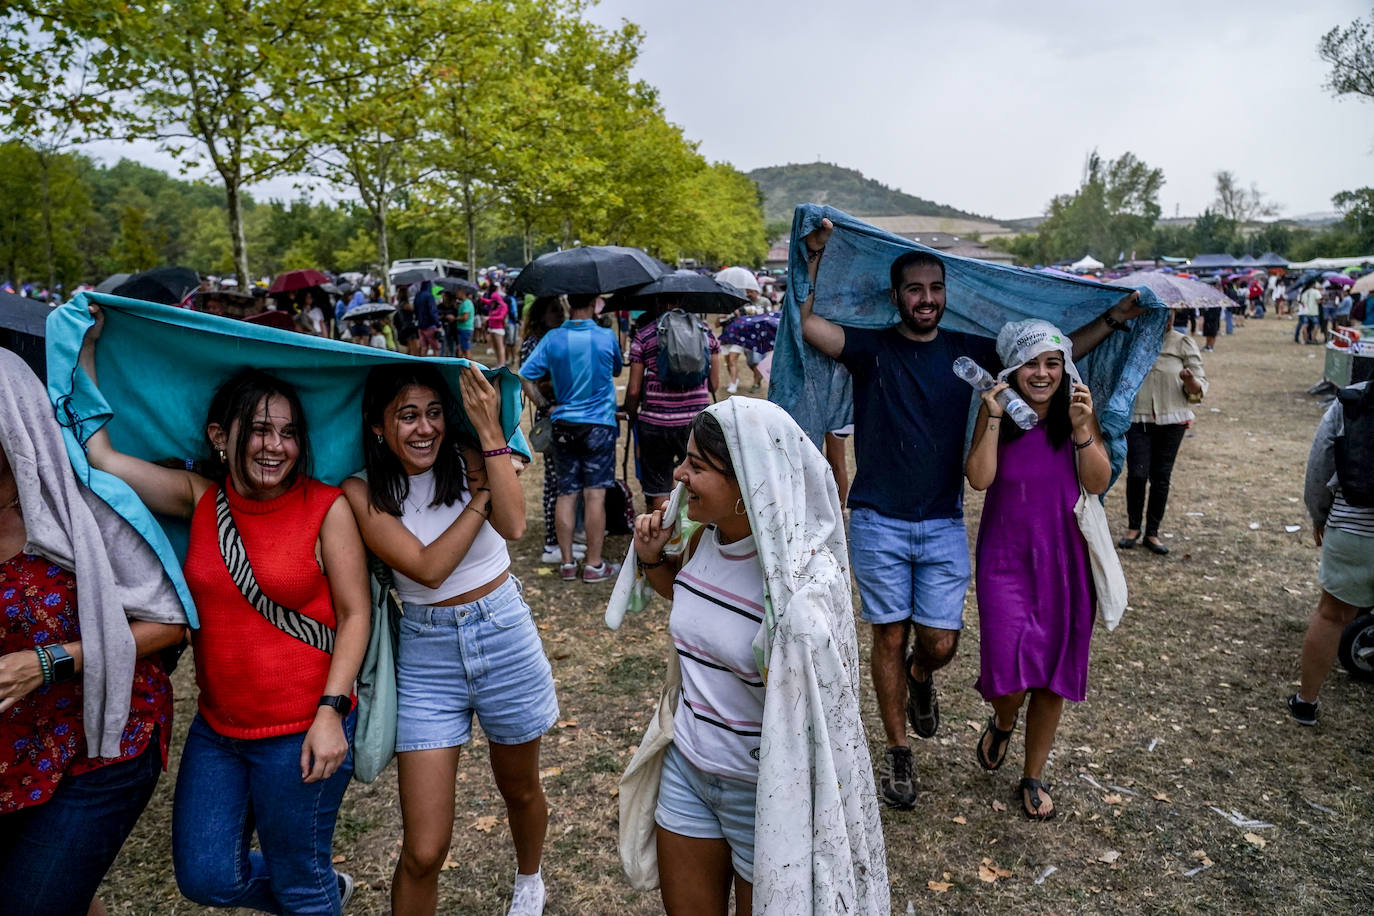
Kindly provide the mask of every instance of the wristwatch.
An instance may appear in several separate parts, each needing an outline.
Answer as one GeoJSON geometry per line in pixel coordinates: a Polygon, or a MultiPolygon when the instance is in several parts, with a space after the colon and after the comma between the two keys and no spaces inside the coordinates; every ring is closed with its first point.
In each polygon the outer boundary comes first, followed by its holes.
{"type": "Polygon", "coordinates": [[[327,706],[333,708],[342,717],[348,715],[352,708],[352,702],[349,696],[345,695],[326,695],[321,697],[318,705],[321,707],[327,706]]]}
{"type": "Polygon", "coordinates": [[[1112,331],[1125,331],[1129,330],[1129,326],[1124,322],[1117,319],[1112,316],[1109,309],[1102,317],[1105,322],[1112,331]]]}
{"type": "Polygon", "coordinates": [[[76,677],[75,660],[60,644],[51,644],[43,648],[52,664],[52,683],[59,683],[72,680],[76,677]]]}

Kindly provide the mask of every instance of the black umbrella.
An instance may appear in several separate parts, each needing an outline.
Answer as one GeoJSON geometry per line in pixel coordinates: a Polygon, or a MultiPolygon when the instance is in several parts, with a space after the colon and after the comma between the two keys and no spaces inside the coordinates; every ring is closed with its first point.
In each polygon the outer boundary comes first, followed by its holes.
{"type": "Polygon", "coordinates": [[[412,268],[395,273],[391,277],[392,285],[401,286],[437,279],[437,272],[429,268],[412,268]]]}
{"type": "Polygon", "coordinates": [[[100,293],[113,293],[114,289],[121,285],[130,279],[133,275],[129,273],[117,273],[108,277],[99,284],[94,287],[94,291],[100,293]]]}
{"type": "Polygon", "coordinates": [[[387,303],[375,302],[371,303],[365,303],[349,308],[343,315],[344,320],[362,319],[390,314],[396,310],[394,306],[387,303]]]}
{"type": "Polygon", "coordinates": [[[187,294],[199,287],[200,279],[196,271],[185,267],[160,267],[134,275],[111,291],[114,295],[157,303],[173,305],[179,304],[187,294]]]}
{"type": "Polygon", "coordinates": [[[565,294],[599,294],[645,285],[670,271],[664,264],[640,249],[620,246],[585,246],[542,255],[525,267],[512,285],[511,292],[515,295],[547,296],[565,294]]]}
{"type": "Polygon", "coordinates": [[[46,319],[52,310],[48,305],[40,301],[0,291],[0,346],[15,352],[24,360],[40,379],[46,379],[45,334],[46,319]]]}
{"type": "Polygon", "coordinates": [[[460,294],[475,295],[480,293],[480,287],[468,280],[456,277],[441,277],[435,280],[435,284],[444,290],[460,294]]]}
{"type": "Polygon", "coordinates": [[[690,312],[728,314],[749,302],[748,297],[735,288],[689,270],[680,270],[665,275],[616,299],[617,310],[646,308],[651,301],[664,302],[679,306],[690,312]]]}

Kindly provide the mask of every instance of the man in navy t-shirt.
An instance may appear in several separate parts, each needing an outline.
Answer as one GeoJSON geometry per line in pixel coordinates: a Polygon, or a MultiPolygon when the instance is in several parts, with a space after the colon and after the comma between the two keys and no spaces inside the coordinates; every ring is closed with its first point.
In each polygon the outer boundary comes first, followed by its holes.
{"type": "MultiPolygon", "coordinates": [[[[953,360],[966,355],[995,375],[1001,369],[994,340],[939,328],[946,303],[944,263],[934,254],[910,250],[891,263],[889,297],[901,320],[887,329],[846,328],[813,313],[813,294],[801,306],[804,341],[847,367],[852,376],[857,473],[849,494],[851,563],[862,600],[861,616],[873,626],[872,674],[888,748],[880,765],[880,792],[887,804],[908,809],[915,803],[913,764],[902,713],[919,737],[933,737],[939,725],[939,709],[932,675],[954,657],[971,570],[962,512],[964,445],[973,389],[952,372],[953,360]]],[[[1077,359],[1142,311],[1135,293],[1071,335],[1077,359]]],[[[812,290],[833,225],[828,219],[805,239],[812,290]]]]}

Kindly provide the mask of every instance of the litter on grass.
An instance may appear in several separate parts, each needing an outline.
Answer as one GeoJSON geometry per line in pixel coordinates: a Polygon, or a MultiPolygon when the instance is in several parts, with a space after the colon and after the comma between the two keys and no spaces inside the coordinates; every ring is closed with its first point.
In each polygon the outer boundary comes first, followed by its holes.
{"type": "Polygon", "coordinates": [[[1256,829],[1273,828],[1272,824],[1249,818],[1233,808],[1229,813],[1214,806],[1208,806],[1212,811],[1226,819],[1235,826],[1245,829],[1256,829]]]}

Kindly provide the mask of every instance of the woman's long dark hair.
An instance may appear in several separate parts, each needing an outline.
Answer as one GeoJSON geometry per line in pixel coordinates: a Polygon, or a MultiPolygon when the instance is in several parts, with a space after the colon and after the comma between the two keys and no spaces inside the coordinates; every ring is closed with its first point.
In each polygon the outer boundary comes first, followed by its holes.
{"type": "Polygon", "coordinates": [[[278,395],[289,403],[299,454],[283,482],[288,489],[301,477],[309,475],[312,460],[307,419],[295,387],[258,369],[246,368],[236,373],[220,385],[212,397],[207,413],[206,426],[218,423],[229,435],[237,422],[238,430],[237,438],[226,443],[233,462],[220,459],[218,451],[211,446],[211,459],[205,466],[208,475],[222,483],[228,478],[230,464],[243,468],[247,460],[248,442],[258,408],[265,398],[278,395]]]}
{"type": "Polygon", "coordinates": [[[409,478],[400,460],[381,437],[372,431],[374,426],[384,426],[386,409],[405,388],[415,386],[428,388],[437,393],[443,409],[445,432],[437,450],[433,467],[435,482],[433,505],[451,506],[465,491],[465,477],[459,446],[470,438],[463,433],[461,406],[436,368],[425,364],[408,362],[374,368],[367,377],[363,397],[363,451],[368,478],[370,503],[376,509],[398,517],[403,514],[403,504],[409,493],[409,478]]]}
{"type": "MultiPolygon", "coordinates": [[[[1047,435],[1052,446],[1057,449],[1062,447],[1070,438],[1072,433],[1072,425],[1069,415],[1070,396],[1073,382],[1068,372],[1064,371],[1059,385],[1051,397],[1047,414],[1044,420],[1047,428],[1047,435]]],[[[1008,417],[1008,421],[1000,424],[999,442],[1004,443],[1015,441],[1025,432],[1014,422],[1010,422],[1008,417]]],[[[1007,377],[1012,390],[1025,399],[1025,393],[1021,391],[1016,380],[1016,370],[1007,377]]]]}

